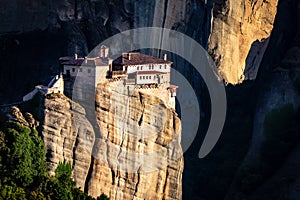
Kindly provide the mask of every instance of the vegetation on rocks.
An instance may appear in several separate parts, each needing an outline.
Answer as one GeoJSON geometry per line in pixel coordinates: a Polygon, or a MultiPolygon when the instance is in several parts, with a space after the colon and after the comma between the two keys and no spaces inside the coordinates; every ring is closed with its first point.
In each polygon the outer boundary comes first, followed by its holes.
{"type": "MultiPolygon", "coordinates": [[[[94,199],[76,187],[75,183],[72,178],[72,169],[70,163],[60,163],[55,171],[55,176],[50,176],[47,172],[46,158],[45,157],[46,153],[42,139],[39,137],[36,129],[27,127],[17,122],[10,121],[2,124],[0,130],[0,199],[48,199],[63,200],[78,199],[82,200],[89,199],[94,199]]],[[[101,196],[96,199],[109,199],[104,195],[101,196]]]]}

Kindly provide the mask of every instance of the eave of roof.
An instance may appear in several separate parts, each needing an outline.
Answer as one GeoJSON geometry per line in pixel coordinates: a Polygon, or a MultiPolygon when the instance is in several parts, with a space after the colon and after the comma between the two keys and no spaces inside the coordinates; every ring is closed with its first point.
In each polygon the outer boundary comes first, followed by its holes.
{"type": "Polygon", "coordinates": [[[140,75],[149,74],[168,74],[166,72],[154,71],[135,71],[137,72],[129,73],[129,75],[132,74],[140,75]]]}
{"type": "Polygon", "coordinates": [[[167,61],[163,59],[158,58],[140,53],[133,52],[135,53],[131,53],[125,54],[119,57],[113,61],[113,64],[116,65],[134,65],[151,64],[172,64],[172,62],[171,61],[167,61]],[[129,55],[127,54],[130,54],[130,61],[129,59],[129,55]]]}

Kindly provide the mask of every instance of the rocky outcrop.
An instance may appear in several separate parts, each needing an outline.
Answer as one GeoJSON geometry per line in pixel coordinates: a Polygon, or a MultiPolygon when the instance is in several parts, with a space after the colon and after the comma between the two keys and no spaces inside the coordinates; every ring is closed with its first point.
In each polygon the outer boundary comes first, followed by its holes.
{"type": "Polygon", "coordinates": [[[219,0],[214,3],[211,33],[209,39],[209,51],[226,83],[236,84],[240,83],[245,79],[255,79],[257,71],[267,46],[270,35],[273,28],[273,24],[277,10],[278,0],[271,0],[267,1],[261,0],[242,1],[230,0],[219,0]]]}
{"type": "Polygon", "coordinates": [[[12,106],[9,111],[3,112],[7,114],[6,115],[7,120],[13,121],[19,123],[23,125],[23,126],[36,128],[39,124],[40,123],[36,120],[34,118],[32,114],[27,112],[23,115],[23,114],[18,107],[12,106]]]}
{"type": "Polygon", "coordinates": [[[94,131],[92,126],[85,116],[85,110],[79,105],[73,102],[62,94],[53,94],[47,96],[44,101],[44,118],[41,127],[42,136],[46,148],[47,156],[46,154],[49,171],[52,176],[59,162],[68,161],[72,166],[73,172],[73,176],[77,186],[83,189],[84,187],[91,161],[92,150],[95,139],[94,131]]]}
{"type": "Polygon", "coordinates": [[[181,124],[174,109],[169,102],[169,91],[165,89],[154,89],[150,93],[152,89],[130,90],[120,82],[111,82],[98,85],[96,97],[96,106],[97,124],[91,124],[87,117],[83,108],[63,95],[57,94],[48,95],[44,102],[44,119],[41,126],[43,139],[47,150],[47,161],[52,175],[59,162],[65,160],[72,164],[74,178],[77,185],[95,197],[99,196],[103,193],[107,194],[112,199],[182,199],[182,183],[183,161],[182,152],[180,144],[181,134],[181,124]],[[93,127],[100,126],[100,133],[93,127]]]}
{"type": "Polygon", "coordinates": [[[97,138],[94,148],[94,162],[92,166],[91,178],[88,183],[88,193],[94,196],[104,193],[109,195],[111,199],[181,199],[182,191],[182,181],[183,161],[180,143],[181,134],[180,121],[174,109],[168,105],[168,100],[169,92],[165,89],[145,89],[137,90],[123,86],[122,82],[114,82],[116,83],[99,84],[97,88],[96,101],[98,123],[100,127],[100,138],[97,138]],[[156,90],[149,93],[147,90],[156,90]]]}

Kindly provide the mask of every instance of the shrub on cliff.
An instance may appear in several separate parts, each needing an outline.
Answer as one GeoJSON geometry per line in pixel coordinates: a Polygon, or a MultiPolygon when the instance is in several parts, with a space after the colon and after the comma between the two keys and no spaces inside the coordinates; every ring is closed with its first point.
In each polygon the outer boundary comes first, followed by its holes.
{"type": "Polygon", "coordinates": [[[40,177],[44,176],[47,171],[45,160],[45,149],[42,140],[37,136],[35,131],[18,123],[14,122],[10,122],[5,124],[1,133],[1,138],[0,161],[1,163],[0,168],[0,172],[2,176],[0,178],[0,182],[6,184],[14,184],[19,187],[27,187],[31,186],[33,187],[39,184],[40,177]]]}
{"type": "MultiPolygon", "coordinates": [[[[60,163],[55,171],[55,176],[49,176],[47,169],[44,144],[42,140],[35,129],[27,127],[16,122],[7,122],[1,125],[0,132],[0,199],[23,199],[34,200],[38,199],[45,200],[76,200],[93,200],[93,198],[77,188],[72,178],[72,169],[70,163],[60,163]]],[[[110,198],[99,198],[104,200],[110,198]]]]}

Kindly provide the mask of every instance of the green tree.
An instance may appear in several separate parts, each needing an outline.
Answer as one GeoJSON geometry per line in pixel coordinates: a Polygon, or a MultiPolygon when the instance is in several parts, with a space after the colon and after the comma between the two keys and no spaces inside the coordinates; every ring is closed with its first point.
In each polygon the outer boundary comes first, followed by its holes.
{"type": "MultiPolygon", "coordinates": [[[[63,162],[59,164],[55,172],[55,176],[51,176],[47,173],[46,154],[44,145],[42,140],[38,135],[37,129],[29,128],[17,122],[8,122],[0,126],[0,133],[0,199],[24,199],[33,200],[37,199],[46,200],[70,200],[74,199],[79,200],[95,200],[93,198],[79,189],[72,178],[72,168],[70,163],[63,162]]],[[[100,197],[100,199],[110,199],[105,195],[100,197]]]]}
{"type": "Polygon", "coordinates": [[[11,186],[7,185],[4,185],[4,186],[0,188],[0,199],[13,199],[11,200],[20,199],[26,199],[26,194],[23,188],[18,187],[15,185],[11,186]]]}
{"type": "MultiPolygon", "coordinates": [[[[10,122],[5,124],[3,132],[5,134],[4,139],[6,144],[2,143],[3,148],[1,148],[0,155],[2,162],[0,171],[3,173],[9,175],[6,177],[1,177],[2,182],[9,181],[10,184],[13,183],[20,187],[26,187],[34,183],[38,183],[41,176],[42,176],[46,173],[47,169],[45,161],[45,150],[44,145],[41,139],[34,134],[33,130],[18,123],[14,122],[10,122]]],[[[3,133],[0,137],[4,138],[3,137],[3,133]]]]}

